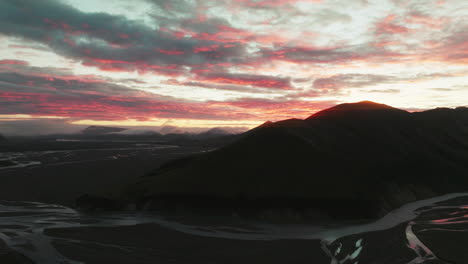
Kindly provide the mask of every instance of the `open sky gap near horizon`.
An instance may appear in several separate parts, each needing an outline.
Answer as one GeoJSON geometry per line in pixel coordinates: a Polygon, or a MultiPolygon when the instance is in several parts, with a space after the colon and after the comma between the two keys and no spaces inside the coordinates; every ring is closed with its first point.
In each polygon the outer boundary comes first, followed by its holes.
{"type": "Polygon", "coordinates": [[[216,127],[239,131],[254,127],[268,120],[275,121],[290,118],[304,118],[319,110],[341,103],[369,100],[412,111],[441,107],[466,106],[468,97],[468,1],[462,0],[173,0],[114,0],[0,0],[0,132],[10,134],[68,133],[88,125],[147,127],[164,132],[196,131],[216,127]]]}

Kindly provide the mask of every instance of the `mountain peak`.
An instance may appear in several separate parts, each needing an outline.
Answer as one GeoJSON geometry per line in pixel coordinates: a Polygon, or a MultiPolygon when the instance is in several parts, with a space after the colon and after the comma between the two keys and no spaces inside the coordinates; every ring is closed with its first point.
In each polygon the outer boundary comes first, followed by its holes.
{"type": "Polygon", "coordinates": [[[231,134],[229,132],[217,127],[213,128],[212,128],[204,132],[203,132],[199,134],[206,135],[227,135],[231,134]]]}
{"type": "Polygon", "coordinates": [[[317,118],[327,118],[331,117],[331,118],[344,116],[355,115],[359,115],[369,113],[407,113],[406,111],[392,107],[387,105],[374,102],[370,101],[360,101],[362,102],[350,103],[346,103],[340,104],[330,108],[320,111],[307,118],[307,120],[317,118]]]}
{"type": "Polygon", "coordinates": [[[387,105],[378,103],[371,101],[360,101],[362,102],[350,103],[346,103],[340,104],[332,108],[349,109],[369,110],[390,109],[396,109],[392,107],[387,105]]]}
{"type": "Polygon", "coordinates": [[[82,131],[83,134],[94,135],[100,135],[119,132],[126,130],[125,128],[114,127],[98,126],[90,126],[88,127],[82,131]]]}

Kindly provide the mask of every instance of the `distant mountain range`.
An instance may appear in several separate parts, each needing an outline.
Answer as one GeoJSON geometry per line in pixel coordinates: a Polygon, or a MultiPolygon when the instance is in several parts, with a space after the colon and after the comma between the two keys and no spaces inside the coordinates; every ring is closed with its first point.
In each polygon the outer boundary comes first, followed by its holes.
{"type": "Polygon", "coordinates": [[[200,201],[197,206],[216,201],[227,206],[295,206],[299,204],[335,215],[350,217],[363,216],[376,216],[411,201],[449,192],[468,191],[468,108],[439,108],[427,111],[412,113],[374,102],[365,101],[360,103],[343,104],[321,111],[304,120],[292,119],[272,123],[268,122],[246,133],[231,144],[211,152],[172,161],[130,186],[124,198],[144,206],[165,203],[172,201],[193,203],[200,201]]]}
{"type": "Polygon", "coordinates": [[[99,126],[90,126],[86,128],[80,133],[87,135],[103,135],[113,133],[121,132],[127,130],[126,128],[113,127],[99,126]]]}
{"type": "Polygon", "coordinates": [[[65,138],[102,141],[111,140],[122,141],[120,140],[147,141],[155,141],[166,144],[177,145],[182,145],[186,146],[191,145],[220,146],[235,139],[239,135],[231,133],[220,128],[213,128],[203,132],[197,133],[179,132],[163,134],[155,131],[147,130],[135,130],[117,127],[95,126],[91,126],[84,129],[80,134],[63,135],[60,137],[65,138]]]}

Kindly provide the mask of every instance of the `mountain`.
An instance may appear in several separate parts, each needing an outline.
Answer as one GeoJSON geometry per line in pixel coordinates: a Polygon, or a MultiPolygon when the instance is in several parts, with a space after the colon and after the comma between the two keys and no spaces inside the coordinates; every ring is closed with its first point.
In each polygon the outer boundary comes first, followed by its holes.
{"type": "Polygon", "coordinates": [[[213,128],[198,134],[199,136],[210,137],[222,136],[227,135],[231,135],[231,133],[220,128],[213,128]]]}
{"type": "Polygon", "coordinates": [[[89,135],[102,135],[107,134],[120,132],[126,130],[125,128],[112,127],[100,126],[89,126],[82,131],[82,134],[89,135]]]}
{"type": "Polygon", "coordinates": [[[7,141],[7,140],[4,136],[0,134],[0,143],[8,142],[7,141]]]}
{"type": "Polygon", "coordinates": [[[248,132],[231,144],[211,152],[170,162],[130,186],[125,195],[125,199],[137,202],[141,205],[167,203],[173,201],[195,203],[200,206],[210,203],[232,206],[263,206],[272,207],[305,206],[338,217],[373,217],[408,202],[441,194],[468,190],[468,112],[468,108],[440,109],[411,113],[385,105],[365,101],[360,103],[343,104],[321,111],[304,120],[292,119],[272,123],[268,122],[248,132]]]}

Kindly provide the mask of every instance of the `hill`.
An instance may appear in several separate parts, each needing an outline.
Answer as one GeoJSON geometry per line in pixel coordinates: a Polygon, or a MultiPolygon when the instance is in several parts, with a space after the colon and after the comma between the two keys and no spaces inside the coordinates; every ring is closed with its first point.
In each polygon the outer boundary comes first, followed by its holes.
{"type": "Polygon", "coordinates": [[[112,127],[100,126],[90,126],[86,128],[80,133],[87,135],[102,135],[107,134],[120,132],[126,130],[125,128],[112,127]]]}
{"type": "Polygon", "coordinates": [[[170,162],[129,187],[125,199],[144,205],[177,202],[194,204],[198,206],[299,207],[311,207],[340,217],[375,216],[411,201],[449,192],[466,191],[468,187],[468,108],[438,109],[415,113],[411,113],[385,105],[366,101],[357,103],[339,105],[319,112],[304,120],[293,119],[276,122],[268,122],[246,133],[232,144],[208,153],[170,162]]]}

